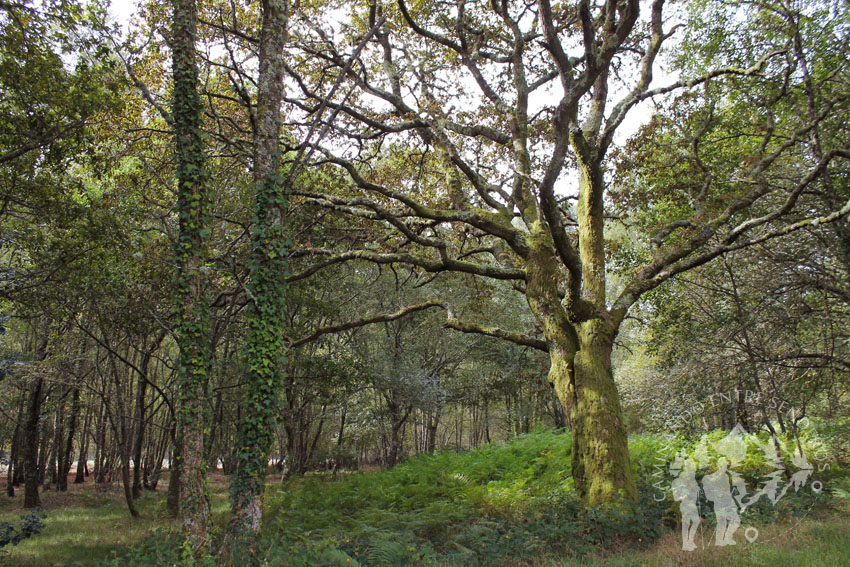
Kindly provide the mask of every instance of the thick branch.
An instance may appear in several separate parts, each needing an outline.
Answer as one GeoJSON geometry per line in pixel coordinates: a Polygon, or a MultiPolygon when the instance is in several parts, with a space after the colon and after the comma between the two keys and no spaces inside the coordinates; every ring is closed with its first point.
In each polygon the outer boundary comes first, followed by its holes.
{"type": "Polygon", "coordinates": [[[510,332],[496,327],[481,325],[474,323],[457,321],[454,317],[449,316],[443,327],[454,329],[466,333],[480,334],[498,338],[523,346],[531,347],[544,352],[549,352],[548,345],[545,340],[517,333],[510,332]]]}
{"type": "Polygon", "coordinates": [[[324,327],[317,329],[310,334],[297,340],[288,339],[290,347],[297,347],[315,340],[324,335],[342,332],[371,324],[392,321],[399,319],[409,314],[435,307],[444,307],[444,304],[438,300],[430,300],[420,304],[408,306],[394,313],[388,314],[382,314],[369,316],[361,319],[324,327]]]}
{"type": "Polygon", "coordinates": [[[466,273],[503,280],[525,280],[525,270],[480,264],[449,258],[433,259],[409,253],[387,253],[383,254],[365,250],[350,251],[334,255],[332,251],[321,249],[317,249],[312,252],[317,255],[329,256],[326,260],[288,277],[286,282],[294,282],[308,277],[327,267],[348,261],[361,260],[381,264],[404,264],[419,267],[429,272],[437,272],[450,271],[466,273]]]}

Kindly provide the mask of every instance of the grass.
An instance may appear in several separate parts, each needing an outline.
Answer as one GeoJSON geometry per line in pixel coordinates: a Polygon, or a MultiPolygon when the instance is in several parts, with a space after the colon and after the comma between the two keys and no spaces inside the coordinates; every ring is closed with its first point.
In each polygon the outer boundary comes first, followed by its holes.
{"type": "Polygon", "coordinates": [[[603,557],[592,557],[580,560],[545,559],[532,563],[535,567],[802,567],[838,567],[850,565],[850,521],[846,520],[847,506],[836,512],[803,519],[781,522],[765,527],[754,542],[741,541],[734,547],[716,547],[712,545],[711,530],[702,530],[703,538],[697,551],[687,552],[681,550],[681,541],[677,533],[668,533],[658,542],[644,551],[626,551],[603,557]]]}
{"type": "MultiPolygon", "coordinates": [[[[460,455],[449,452],[413,458],[390,470],[334,475],[318,474],[268,484],[264,518],[264,543],[268,567],[432,566],[578,567],[677,566],[718,567],[785,566],[850,566],[850,523],[846,519],[850,500],[834,499],[832,504],[810,509],[812,503],[787,495],[789,516],[782,518],[771,508],[769,517],[746,518],[744,526],[758,525],[759,539],[749,544],[739,531],[735,547],[719,548],[712,545],[713,527],[709,518],[702,523],[698,551],[684,552],[675,526],[676,510],[669,501],[655,506],[649,499],[643,506],[616,514],[582,509],[575,496],[570,475],[570,436],[543,431],[460,455]],[[801,519],[793,516],[802,511],[808,515],[801,519]]],[[[142,520],[130,519],[118,486],[108,491],[97,490],[90,484],[72,487],[68,493],[46,492],[42,496],[48,515],[44,532],[10,550],[0,564],[36,566],[98,565],[110,558],[120,557],[114,565],[174,565],[177,524],[165,513],[165,480],[161,492],[147,493],[139,503],[142,520]],[[136,551],[126,555],[132,545],[136,551]]],[[[635,469],[643,478],[653,470],[659,453],[666,453],[671,440],[656,436],[634,436],[629,443],[635,469]]],[[[214,521],[221,529],[227,518],[226,480],[217,475],[210,481],[214,521]]],[[[0,521],[17,521],[22,495],[10,500],[0,496],[0,521]]],[[[832,471],[826,484],[838,494],[850,495],[850,481],[844,471],[832,471]]]]}
{"type": "MultiPolygon", "coordinates": [[[[67,494],[51,491],[42,493],[42,503],[48,514],[44,531],[39,535],[8,549],[3,563],[10,565],[51,565],[64,566],[91,565],[100,559],[105,559],[112,552],[140,541],[154,528],[166,525],[169,521],[157,495],[147,495],[137,503],[144,519],[140,521],[130,517],[126,505],[117,491],[96,491],[91,484],[81,485],[71,485],[67,494]]],[[[15,499],[0,497],[0,521],[7,521],[17,525],[19,515],[25,511],[20,508],[23,490],[18,490],[15,499]]]]}
{"type": "MultiPolygon", "coordinates": [[[[0,565],[27,567],[53,566],[70,567],[96,565],[109,557],[125,553],[128,547],[140,543],[157,529],[173,529],[177,523],[169,518],[165,506],[166,477],[159,491],[146,493],[137,503],[142,518],[135,519],[130,516],[119,483],[107,489],[96,489],[90,479],[83,485],[69,484],[69,492],[46,491],[41,494],[42,504],[48,515],[45,521],[46,526],[42,533],[13,547],[9,546],[0,558],[0,565]]],[[[0,495],[0,520],[19,525],[19,516],[25,512],[21,506],[24,491],[20,488],[13,499],[0,495]]],[[[221,520],[227,513],[226,484],[220,479],[210,483],[214,517],[221,520]]]]}

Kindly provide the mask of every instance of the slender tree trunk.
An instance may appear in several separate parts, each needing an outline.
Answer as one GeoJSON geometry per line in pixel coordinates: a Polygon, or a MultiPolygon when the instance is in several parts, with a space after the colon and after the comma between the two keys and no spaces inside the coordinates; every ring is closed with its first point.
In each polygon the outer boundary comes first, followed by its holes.
{"type": "Polygon", "coordinates": [[[21,425],[23,422],[27,396],[26,390],[21,390],[17,418],[12,438],[12,442],[10,450],[9,465],[7,472],[7,483],[6,492],[9,497],[14,497],[15,479],[16,476],[20,476],[19,472],[21,461],[20,457],[21,447],[23,441],[21,425]]]}
{"type": "Polygon", "coordinates": [[[67,436],[62,453],[62,458],[59,463],[59,469],[58,490],[63,491],[68,491],[68,477],[72,463],[73,443],[76,432],[76,427],[80,410],[80,392],[79,387],[75,387],[73,391],[71,407],[69,419],[67,436]]]}
{"type": "Polygon", "coordinates": [[[341,410],[340,423],[338,431],[337,444],[336,442],[337,447],[343,447],[343,439],[346,421],[346,409],[343,407],[341,410]]]}
{"type": "Polygon", "coordinates": [[[204,555],[209,536],[209,503],[206,491],[204,453],[204,430],[206,419],[206,394],[211,358],[211,330],[209,306],[205,293],[207,279],[206,267],[210,201],[202,137],[202,105],[198,91],[198,73],[195,51],[197,28],[196,4],[194,0],[173,0],[172,68],[173,80],[172,114],[176,145],[177,199],[179,227],[175,251],[176,272],[175,277],[177,316],[176,332],[179,349],[179,401],[178,424],[181,442],[179,467],[181,480],[180,507],[184,536],[198,559],[204,555]]]}
{"type": "Polygon", "coordinates": [[[432,454],[435,452],[437,439],[438,428],[441,416],[441,410],[436,410],[433,414],[429,414],[428,417],[426,439],[426,453],[432,454]]]}
{"type": "Polygon", "coordinates": [[[7,468],[7,483],[6,490],[7,496],[11,498],[14,497],[15,493],[13,481],[14,477],[14,469],[16,468],[17,446],[19,443],[19,437],[20,429],[18,424],[16,424],[12,437],[11,442],[8,467],[7,468]]]}
{"type": "Polygon", "coordinates": [[[217,465],[220,452],[220,443],[217,441],[221,434],[221,427],[223,419],[223,395],[221,390],[217,390],[216,395],[215,402],[212,413],[213,419],[210,428],[207,445],[205,449],[205,459],[208,463],[208,467],[215,471],[217,469],[217,465]]]}
{"type": "Polygon", "coordinates": [[[122,484],[128,509],[132,517],[136,518],[141,517],[135,504],[132,487],[132,481],[130,473],[130,453],[125,447],[122,451],[121,460],[121,466],[122,484]]]}
{"type": "Polygon", "coordinates": [[[112,428],[114,442],[117,446],[118,458],[122,485],[129,512],[133,518],[139,517],[139,513],[135,505],[132,490],[132,481],[130,473],[130,464],[132,453],[132,415],[129,409],[132,405],[132,392],[129,366],[118,367],[118,357],[110,351],[109,358],[114,389],[112,395],[114,403],[107,407],[108,411],[108,418],[112,428]]]}
{"type": "MultiPolygon", "coordinates": [[[[34,508],[40,506],[39,487],[40,483],[39,472],[39,444],[41,409],[43,401],[44,379],[38,371],[31,385],[24,423],[22,430],[22,460],[24,468],[24,483],[25,487],[24,508],[34,508]]],[[[38,343],[36,352],[37,360],[42,361],[47,357],[48,336],[47,329],[45,329],[44,336],[38,343]]]]}
{"type": "Polygon", "coordinates": [[[84,425],[81,431],[80,446],[80,450],[78,455],[76,472],[74,484],[83,484],[88,473],[87,466],[90,435],[91,419],[92,412],[87,407],[84,421],[84,425]]]}
{"type": "MultiPolygon", "coordinates": [[[[52,457],[52,442],[53,436],[48,433],[53,433],[51,432],[45,431],[40,433],[41,438],[37,464],[38,473],[37,475],[39,484],[43,486],[48,478],[47,473],[48,465],[52,457]]],[[[50,489],[48,485],[46,489],[50,489]]]]}
{"type": "Polygon", "coordinates": [[[169,463],[169,483],[167,491],[166,503],[167,509],[171,517],[176,518],[180,516],[181,478],[181,464],[180,451],[182,446],[182,442],[180,438],[180,433],[175,424],[172,427],[172,438],[174,442],[169,463]]]}
{"type": "Polygon", "coordinates": [[[484,434],[486,443],[490,444],[491,442],[490,421],[489,412],[489,401],[486,397],[484,400],[484,434]]]}
{"type": "Polygon", "coordinates": [[[279,393],[285,367],[285,346],[283,341],[285,326],[284,274],[286,267],[286,236],[283,225],[283,218],[287,203],[280,176],[280,137],[282,121],[280,110],[284,84],[284,50],[286,45],[290,3],[286,0],[263,0],[260,37],[259,74],[254,142],[255,226],[252,234],[249,287],[253,300],[249,305],[249,371],[246,377],[244,406],[247,419],[241,421],[238,442],[241,448],[231,491],[231,517],[224,548],[221,556],[224,563],[231,565],[250,565],[256,563],[255,546],[259,535],[262,513],[261,504],[279,402],[279,393]]]}
{"type": "Polygon", "coordinates": [[[107,446],[108,412],[108,406],[106,400],[103,399],[96,427],[96,437],[95,442],[97,447],[95,456],[94,483],[97,485],[107,482],[110,474],[109,467],[109,447],[107,446]]]}
{"type": "Polygon", "coordinates": [[[402,424],[398,422],[394,421],[391,426],[390,449],[389,447],[388,464],[390,466],[395,466],[399,462],[401,453],[403,449],[402,444],[403,446],[402,438],[400,434],[402,424]]]}
{"type": "Polygon", "coordinates": [[[145,461],[143,484],[146,489],[154,491],[156,490],[163,466],[163,463],[171,443],[171,435],[169,430],[164,429],[156,441],[151,435],[149,438],[149,443],[148,457],[145,461]]]}
{"type": "Polygon", "coordinates": [[[312,462],[313,456],[317,447],[322,433],[325,420],[325,408],[323,405],[321,416],[318,425],[308,452],[306,456],[306,461],[308,464],[312,462]]]}
{"type": "Polygon", "coordinates": [[[145,406],[147,387],[147,373],[152,352],[147,350],[143,355],[142,361],[139,367],[141,372],[138,381],[136,403],[136,423],[135,436],[133,450],[133,471],[132,494],[134,499],[140,498],[142,489],[142,454],[146,421],[145,414],[145,406]]]}
{"type": "Polygon", "coordinates": [[[24,508],[34,508],[40,506],[38,453],[39,449],[39,423],[41,410],[43,386],[43,378],[39,375],[34,378],[30,391],[30,397],[27,406],[26,416],[22,433],[22,458],[24,466],[24,481],[25,485],[24,508]]]}
{"type": "Polygon", "coordinates": [[[50,458],[48,464],[48,474],[46,475],[47,483],[44,490],[48,489],[53,485],[59,488],[59,477],[64,456],[63,448],[64,436],[63,424],[64,418],[64,409],[65,405],[63,399],[56,411],[54,417],[53,439],[50,458]]]}

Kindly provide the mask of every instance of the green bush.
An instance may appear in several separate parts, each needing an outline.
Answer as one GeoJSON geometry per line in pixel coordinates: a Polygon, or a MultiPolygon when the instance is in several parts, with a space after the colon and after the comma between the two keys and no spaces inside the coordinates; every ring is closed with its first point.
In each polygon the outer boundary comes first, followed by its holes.
{"type": "Polygon", "coordinates": [[[16,528],[12,523],[6,522],[0,522],[0,553],[5,552],[4,548],[10,545],[15,546],[24,540],[37,535],[41,533],[45,526],[43,521],[47,516],[43,509],[36,508],[31,511],[20,516],[20,527],[16,528]]]}

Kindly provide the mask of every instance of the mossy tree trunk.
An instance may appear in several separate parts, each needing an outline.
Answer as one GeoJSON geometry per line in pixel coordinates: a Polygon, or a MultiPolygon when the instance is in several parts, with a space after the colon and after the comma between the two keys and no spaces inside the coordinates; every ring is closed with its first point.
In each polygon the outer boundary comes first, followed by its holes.
{"type": "Polygon", "coordinates": [[[287,0],[263,0],[260,40],[259,74],[254,141],[255,218],[251,238],[251,253],[249,262],[248,355],[249,370],[245,377],[242,418],[238,438],[237,468],[231,483],[231,517],[221,556],[221,563],[228,565],[254,565],[257,560],[255,550],[261,526],[264,485],[279,407],[280,389],[285,370],[285,287],[287,240],[284,224],[287,201],[281,177],[280,160],[281,106],[284,82],[284,49],[286,44],[290,4],[287,0]]]}
{"type": "MultiPolygon", "coordinates": [[[[619,499],[632,501],[637,495],[627,447],[627,435],[617,388],[613,376],[610,355],[620,320],[606,308],[605,257],[604,253],[601,160],[578,160],[582,168],[577,216],[579,227],[578,251],[581,259],[574,270],[580,271],[581,294],[568,291],[566,297],[558,287],[560,281],[556,246],[551,232],[543,221],[534,224],[528,240],[530,248],[526,256],[527,300],[544,333],[550,357],[549,381],[564,406],[573,435],[572,472],[577,492],[588,506],[611,504],[619,499]]],[[[575,143],[580,149],[587,147],[581,140],[575,143]]]]}
{"type": "Polygon", "coordinates": [[[180,506],[184,535],[197,556],[202,554],[209,537],[209,506],[205,483],[204,454],[204,429],[206,418],[206,394],[211,355],[210,310],[205,293],[208,281],[206,273],[207,243],[209,232],[209,194],[202,137],[202,106],[198,91],[198,72],[195,55],[197,24],[195,0],[173,0],[172,74],[173,86],[172,119],[176,142],[177,204],[179,229],[175,250],[177,271],[175,277],[175,309],[177,317],[176,331],[179,350],[179,401],[178,424],[182,446],[179,452],[181,475],[180,506]]]}
{"type": "Polygon", "coordinates": [[[606,322],[593,319],[579,326],[580,349],[574,357],[573,397],[567,409],[573,436],[572,458],[573,476],[578,493],[585,502],[592,505],[615,502],[618,495],[626,500],[634,500],[637,495],[629,458],[626,431],[617,388],[613,376],[610,358],[614,336],[606,322]]]}
{"type": "Polygon", "coordinates": [[[617,387],[614,381],[610,357],[615,334],[610,324],[603,319],[594,319],[576,324],[570,323],[559,305],[554,318],[545,308],[545,302],[538,296],[529,295],[529,301],[539,321],[543,322],[550,355],[549,381],[564,407],[573,436],[572,459],[572,472],[577,492],[586,504],[594,506],[615,502],[619,498],[627,500],[636,498],[637,493],[632,475],[627,446],[627,437],[617,387]]]}

